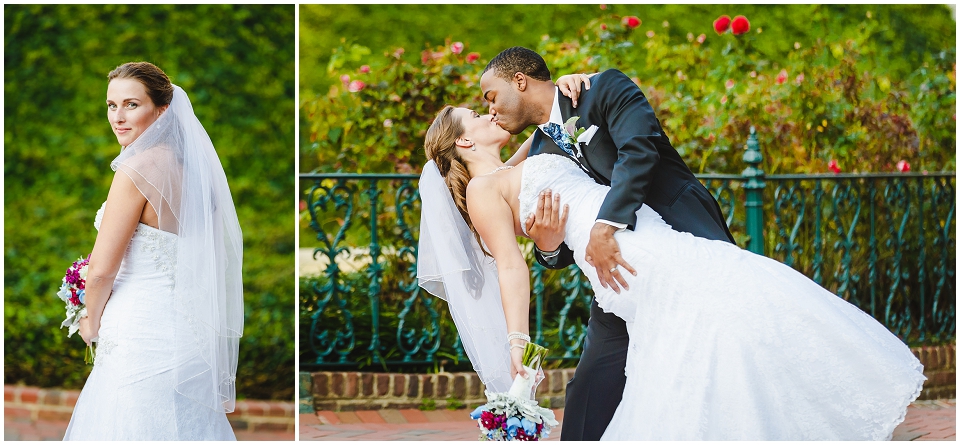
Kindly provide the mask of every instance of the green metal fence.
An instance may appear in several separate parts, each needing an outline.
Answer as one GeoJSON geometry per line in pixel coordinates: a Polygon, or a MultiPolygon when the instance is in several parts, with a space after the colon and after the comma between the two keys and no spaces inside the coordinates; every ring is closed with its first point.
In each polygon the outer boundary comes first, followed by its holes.
{"type": "MultiPolygon", "coordinates": [[[[956,295],[955,173],[909,174],[763,175],[756,139],[751,137],[743,159],[750,165],[741,175],[698,175],[720,203],[739,245],[786,263],[876,318],[902,339],[913,344],[954,340],[956,295]]],[[[300,185],[305,206],[301,256],[311,257],[301,263],[300,328],[300,369],[367,367],[404,370],[413,367],[467,362],[444,303],[419,288],[416,281],[416,254],[420,212],[416,175],[386,174],[300,174],[300,185]]],[[[533,261],[529,241],[526,247],[532,275],[531,337],[552,349],[551,360],[576,361],[581,348],[592,295],[589,283],[575,266],[562,271],[545,270],[533,261]]]]}

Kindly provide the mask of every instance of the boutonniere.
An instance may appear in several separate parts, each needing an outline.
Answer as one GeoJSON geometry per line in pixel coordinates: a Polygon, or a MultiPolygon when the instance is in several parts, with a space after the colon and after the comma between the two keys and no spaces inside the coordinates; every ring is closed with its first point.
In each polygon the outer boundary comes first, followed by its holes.
{"type": "Polygon", "coordinates": [[[580,116],[574,116],[567,120],[564,126],[564,128],[567,134],[567,141],[577,149],[577,156],[582,158],[582,146],[588,144],[598,129],[597,125],[592,125],[588,128],[578,128],[575,126],[580,116]]]}
{"type": "Polygon", "coordinates": [[[567,142],[577,149],[577,156],[582,158],[582,153],[580,145],[578,141],[579,136],[586,130],[583,128],[576,128],[576,123],[580,116],[573,116],[566,121],[564,128],[567,134],[567,142]]]}

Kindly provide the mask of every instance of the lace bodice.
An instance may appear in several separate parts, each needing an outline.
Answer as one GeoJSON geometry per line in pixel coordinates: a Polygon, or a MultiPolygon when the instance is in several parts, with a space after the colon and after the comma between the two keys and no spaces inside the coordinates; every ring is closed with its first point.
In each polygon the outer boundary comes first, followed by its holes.
{"type": "MultiPolygon", "coordinates": [[[[574,251],[584,248],[589,239],[589,232],[595,221],[601,205],[609,187],[597,183],[578,167],[574,161],[563,156],[552,154],[539,154],[524,160],[519,199],[519,221],[525,221],[528,216],[536,211],[537,199],[540,191],[548,188],[561,195],[561,205],[568,204],[570,214],[566,225],[565,242],[574,251]]],[[[643,206],[637,213],[638,219],[637,224],[650,223],[665,225],[659,215],[647,206],[643,206]]],[[[521,229],[525,231],[525,225],[521,223],[521,229]]]]}
{"type": "MultiPolygon", "coordinates": [[[[154,262],[157,270],[172,277],[176,265],[177,235],[157,229],[139,222],[124,258],[124,263],[130,263],[131,259],[127,259],[132,255],[144,255],[154,262]]],[[[104,213],[106,202],[105,201],[95,215],[94,227],[99,231],[104,213]]]]}

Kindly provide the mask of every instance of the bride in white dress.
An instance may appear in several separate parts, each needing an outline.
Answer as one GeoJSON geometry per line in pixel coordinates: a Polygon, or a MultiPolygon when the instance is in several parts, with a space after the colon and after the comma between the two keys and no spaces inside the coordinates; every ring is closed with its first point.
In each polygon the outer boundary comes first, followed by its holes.
{"type": "Polygon", "coordinates": [[[549,188],[569,210],[563,238],[593,286],[599,306],[627,321],[630,340],[626,369],[627,381],[621,402],[602,439],[609,440],[887,440],[923,387],[922,366],[906,345],[876,320],[786,265],[725,242],[707,240],[674,230],[646,205],[639,209],[636,229],[615,234],[625,260],[639,272],[635,277],[625,273],[629,289],[619,293],[599,285],[596,271],[582,257],[599,208],[609,188],[594,182],[570,158],[549,154],[534,155],[512,167],[500,161],[500,150],[511,137],[488,117],[464,108],[446,107],[428,130],[425,143],[428,160],[421,181],[422,214],[418,278],[425,289],[447,300],[468,355],[484,382],[495,391],[504,391],[519,364],[519,349],[508,346],[507,332],[529,333],[530,273],[515,236],[525,236],[523,221],[536,210],[539,193],[549,188]],[[483,256],[481,244],[493,259],[483,256]]]}
{"type": "Polygon", "coordinates": [[[186,92],[171,83],[165,73],[148,62],[123,63],[109,74],[106,105],[109,121],[123,151],[110,165],[116,172],[107,199],[98,213],[94,224],[99,231],[90,259],[86,288],[87,317],[81,320],[80,333],[86,343],[96,342],[96,361],[76,404],[64,440],[236,440],[225,414],[234,410],[239,337],[242,333],[243,315],[241,271],[242,243],[240,228],[224,172],[209,137],[194,114],[186,92]]]}

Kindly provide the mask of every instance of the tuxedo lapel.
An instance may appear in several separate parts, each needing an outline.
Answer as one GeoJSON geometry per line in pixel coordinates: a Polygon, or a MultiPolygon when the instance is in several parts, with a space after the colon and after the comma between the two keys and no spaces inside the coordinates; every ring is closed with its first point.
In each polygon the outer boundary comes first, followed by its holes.
{"type": "MultiPolygon", "coordinates": [[[[581,118],[576,123],[576,128],[588,128],[587,122],[582,122],[583,118],[580,115],[578,109],[573,107],[572,99],[558,92],[558,103],[564,124],[571,118],[576,116],[581,118]]],[[[587,157],[588,151],[584,145],[578,149],[575,148],[575,153],[578,152],[582,154],[581,156],[576,158],[582,169],[597,182],[604,183],[594,172],[594,168],[587,157]]],[[[581,90],[579,103],[583,104],[583,97],[587,92],[587,90],[581,90]]]]}

